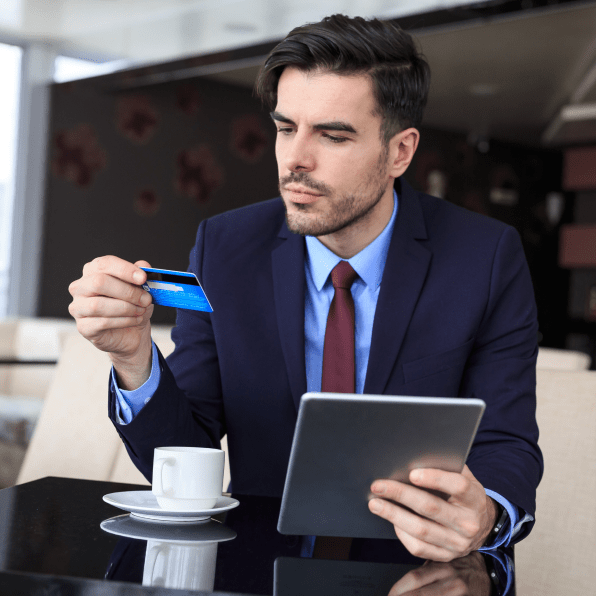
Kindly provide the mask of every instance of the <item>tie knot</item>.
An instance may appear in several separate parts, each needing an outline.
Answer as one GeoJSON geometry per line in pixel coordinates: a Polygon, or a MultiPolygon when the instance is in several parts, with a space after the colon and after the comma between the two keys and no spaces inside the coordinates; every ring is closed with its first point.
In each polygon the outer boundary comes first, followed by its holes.
{"type": "Polygon", "coordinates": [[[348,262],[341,260],[334,268],[331,273],[331,277],[334,288],[339,288],[350,289],[352,284],[358,275],[348,262]]]}

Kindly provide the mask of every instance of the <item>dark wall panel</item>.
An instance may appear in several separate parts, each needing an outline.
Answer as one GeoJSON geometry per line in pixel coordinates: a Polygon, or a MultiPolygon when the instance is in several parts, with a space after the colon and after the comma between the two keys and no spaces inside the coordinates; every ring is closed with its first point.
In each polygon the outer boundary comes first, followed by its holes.
{"type": "MultiPolygon", "coordinates": [[[[143,258],[156,267],[185,270],[198,225],[203,219],[224,211],[277,196],[277,173],[274,155],[274,127],[249,89],[198,78],[191,82],[169,83],[129,92],[105,92],[84,82],[53,86],[49,158],[46,195],[42,284],[38,315],[67,318],[70,298],[67,290],[69,283],[80,276],[83,265],[97,256],[111,253],[133,262],[143,258]]],[[[154,322],[173,322],[174,310],[159,306],[154,315],[154,322]]]]}

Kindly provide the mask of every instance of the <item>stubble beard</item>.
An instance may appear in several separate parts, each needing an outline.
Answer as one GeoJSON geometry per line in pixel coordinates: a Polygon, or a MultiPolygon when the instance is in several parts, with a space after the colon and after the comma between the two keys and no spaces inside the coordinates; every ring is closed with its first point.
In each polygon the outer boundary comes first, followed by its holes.
{"type": "Polygon", "coordinates": [[[280,194],[283,186],[292,182],[300,184],[322,194],[330,199],[328,211],[314,217],[310,214],[316,207],[317,201],[314,205],[294,203],[293,207],[296,211],[290,213],[285,202],[287,227],[293,233],[305,236],[323,236],[335,233],[350,227],[356,226],[360,222],[364,221],[379,203],[387,190],[385,178],[387,169],[387,151],[382,151],[374,171],[370,175],[361,192],[335,197],[332,189],[323,183],[311,180],[307,172],[294,173],[280,179],[280,194]]]}

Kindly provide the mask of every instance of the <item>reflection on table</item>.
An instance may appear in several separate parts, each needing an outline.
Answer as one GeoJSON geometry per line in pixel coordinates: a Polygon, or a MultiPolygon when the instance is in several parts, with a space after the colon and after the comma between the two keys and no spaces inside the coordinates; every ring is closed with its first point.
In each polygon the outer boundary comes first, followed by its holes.
{"type": "Polygon", "coordinates": [[[467,594],[475,596],[514,594],[512,551],[501,550],[483,555],[476,552],[450,563],[425,562],[410,555],[397,540],[353,539],[348,561],[301,558],[302,536],[282,536],[276,531],[281,499],[234,494],[240,506],[207,522],[182,524],[139,520],[102,502],[103,494],[142,488],[112,483],[53,478],[45,479],[0,491],[0,594],[31,593],[41,589],[53,589],[56,593],[85,594],[99,581],[110,582],[110,593],[125,594],[175,594],[193,593],[197,590],[282,596],[313,595],[372,596],[406,594],[467,594]]]}
{"type": "Polygon", "coordinates": [[[143,521],[127,514],[108,519],[101,523],[101,528],[105,531],[121,537],[116,547],[106,575],[106,579],[117,579],[120,573],[124,573],[123,579],[130,578],[131,568],[143,559],[142,553],[134,553],[137,548],[143,549],[143,540],[146,544],[142,574],[142,585],[181,589],[212,591],[214,586],[216,559],[218,543],[234,539],[237,533],[217,520],[195,523],[182,523],[178,524],[143,521]]]}

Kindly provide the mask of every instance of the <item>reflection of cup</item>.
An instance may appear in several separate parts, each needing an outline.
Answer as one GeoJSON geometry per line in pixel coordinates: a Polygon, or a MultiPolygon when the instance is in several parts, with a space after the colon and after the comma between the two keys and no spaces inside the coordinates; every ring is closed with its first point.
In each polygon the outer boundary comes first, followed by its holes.
{"type": "Polygon", "coordinates": [[[202,590],[212,592],[214,585],[217,548],[218,542],[173,543],[160,541],[148,540],[142,585],[192,590],[202,590]]]}
{"type": "Polygon", "coordinates": [[[199,511],[212,508],[222,493],[225,454],[222,450],[216,449],[188,447],[162,447],[154,449],[154,458],[152,491],[162,509],[178,511],[199,511]]]}

